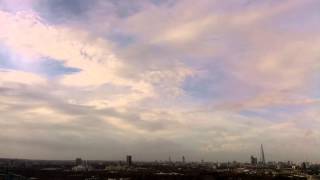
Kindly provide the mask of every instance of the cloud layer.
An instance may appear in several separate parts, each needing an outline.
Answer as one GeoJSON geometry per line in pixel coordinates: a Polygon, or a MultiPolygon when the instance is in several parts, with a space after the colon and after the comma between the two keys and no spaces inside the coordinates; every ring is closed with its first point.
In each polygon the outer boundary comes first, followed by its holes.
{"type": "Polygon", "coordinates": [[[219,161],[236,160],[247,161],[250,154],[257,155],[259,144],[264,143],[267,160],[318,161],[320,144],[319,121],[320,96],[319,92],[320,46],[319,2],[311,0],[301,1],[213,1],[202,0],[195,4],[192,0],[174,1],[108,1],[96,0],[92,1],[74,0],[67,1],[51,0],[0,0],[0,57],[0,124],[3,129],[0,133],[0,139],[3,146],[0,150],[0,156],[7,157],[50,159],[72,159],[79,156],[88,159],[122,159],[127,153],[140,160],[165,160],[170,156],[178,160],[183,154],[189,160],[206,160],[219,161]]]}

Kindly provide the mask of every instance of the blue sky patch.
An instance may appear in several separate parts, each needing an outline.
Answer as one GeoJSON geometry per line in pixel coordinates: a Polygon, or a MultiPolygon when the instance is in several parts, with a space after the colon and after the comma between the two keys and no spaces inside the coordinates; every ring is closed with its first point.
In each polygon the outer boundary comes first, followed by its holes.
{"type": "Polygon", "coordinates": [[[39,64],[39,67],[37,71],[38,73],[43,74],[47,76],[52,77],[57,76],[70,74],[80,72],[81,70],[76,68],[68,67],[64,66],[63,62],[61,61],[54,60],[54,59],[47,58],[39,64]]]}
{"type": "Polygon", "coordinates": [[[54,59],[49,58],[45,58],[38,60],[35,64],[35,61],[24,61],[21,57],[17,56],[12,53],[10,53],[7,49],[2,47],[1,49],[0,47],[0,68],[6,69],[21,70],[19,71],[31,72],[43,75],[49,77],[53,77],[70,74],[80,72],[81,70],[76,68],[68,67],[64,65],[63,61],[59,61],[54,59]]]}

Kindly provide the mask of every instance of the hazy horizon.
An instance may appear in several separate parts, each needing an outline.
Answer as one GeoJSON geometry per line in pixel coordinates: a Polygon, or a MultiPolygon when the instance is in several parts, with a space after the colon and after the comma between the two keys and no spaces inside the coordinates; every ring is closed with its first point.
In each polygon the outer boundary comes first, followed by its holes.
{"type": "Polygon", "coordinates": [[[127,154],[132,155],[134,160],[148,161],[173,159],[179,161],[183,155],[189,161],[249,161],[250,155],[259,156],[260,144],[264,145],[267,161],[300,161],[320,162],[320,1],[314,0],[240,0],[236,1],[200,0],[62,0],[0,0],[0,156],[4,158],[47,159],[72,159],[77,158],[103,160],[124,159],[127,154]]]}

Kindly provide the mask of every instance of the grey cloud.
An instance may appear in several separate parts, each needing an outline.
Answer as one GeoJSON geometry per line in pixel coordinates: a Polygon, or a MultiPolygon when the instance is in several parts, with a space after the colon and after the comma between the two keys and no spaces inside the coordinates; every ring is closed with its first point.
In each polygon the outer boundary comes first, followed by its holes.
{"type": "Polygon", "coordinates": [[[68,1],[62,0],[43,0],[45,1],[40,1],[40,3],[35,5],[35,8],[43,17],[51,22],[58,23],[63,23],[67,21],[71,21],[83,19],[87,18],[88,12],[94,5],[96,2],[96,0],[66,0],[68,1]]]}
{"type": "MultiPolygon", "coordinates": [[[[1,83],[0,90],[0,126],[6,130],[0,132],[0,140],[6,147],[0,149],[0,155],[18,155],[36,158],[64,158],[69,159],[76,155],[94,159],[120,159],[126,154],[132,153],[137,159],[167,159],[169,155],[179,158],[183,155],[198,160],[202,158],[210,160],[247,160],[249,152],[254,154],[258,144],[265,143],[270,160],[275,157],[280,159],[300,157],[306,150],[297,148],[295,152],[284,155],[290,148],[307,144],[306,149],[310,150],[313,158],[318,156],[317,148],[319,144],[316,123],[317,116],[306,118],[304,113],[299,118],[305,120],[297,122],[290,113],[285,114],[282,119],[273,119],[241,116],[238,112],[225,109],[221,110],[214,106],[202,107],[197,111],[198,102],[190,101],[188,94],[175,99],[164,98],[173,92],[165,89],[173,86],[179,90],[183,78],[177,80],[177,84],[168,84],[179,74],[175,74],[178,68],[186,68],[205,62],[211,65],[213,61],[222,61],[227,65],[220,70],[232,75],[231,79],[237,82],[231,84],[224,75],[219,76],[225,84],[221,82],[200,82],[192,85],[196,88],[204,88],[204,83],[214,89],[221,88],[228,100],[234,95],[240,99],[254,91],[261,91],[255,87],[264,82],[274,82],[276,79],[263,79],[263,74],[251,73],[258,65],[256,59],[266,54],[260,53],[270,49],[270,41],[275,49],[305,38],[305,36],[290,37],[291,33],[281,37],[266,26],[265,19],[270,19],[268,8],[260,8],[258,14],[266,15],[256,23],[247,22],[255,19],[256,12],[249,8],[249,14],[238,13],[238,4],[222,3],[216,6],[216,1],[203,1],[199,3],[192,1],[182,1],[172,4],[162,4],[155,0],[153,5],[143,2],[138,3],[131,1],[87,1],[79,0],[53,1],[46,0],[37,5],[35,9],[45,21],[63,28],[80,28],[98,39],[102,38],[109,46],[109,37],[119,32],[122,36],[114,39],[124,42],[125,46],[112,46],[112,53],[126,65],[120,72],[123,79],[128,80],[147,81],[144,75],[153,72],[160,72],[154,76],[148,77],[158,97],[128,104],[124,107],[99,109],[89,103],[93,100],[109,100],[134,91],[130,87],[108,84],[98,87],[72,87],[60,85],[59,79],[52,79],[44,85],[32,85],[1,83]],[[192,35],[199,22],[209,17],[209,22],[198,34],[182,43],[168,41],[157,41],[157,37],[168,31],[179,29],[185,30],[185,25],[192,35]],[[236,73],[242,69],[246,79],[240,81],[236,73]],[[150,113],[153,118],[143,117],[143,113],[150,113]],[[43,108],[49,112],[31,112],[43,108]],[[257,77],[252,84],[248,85],[251,77],[257,77]],[[167,77],[166,72],[174,72],[167,77]],[[288,142],[284,148],[282,142],[288,142]],[[306,136],[307,131],[313,132],[306,136]],[[214,11],[218,9],[227,11],[214,11]],[[187,25],[191,22],[191,28],[187,25]]],[[[281,81],[276,81],[276,86],[293,78],[290,70],[289,78],[280,79],[283,74],[275,75],[281,81]]],[[[296,49],[309,49],[309,43],[296,49]]],[[[290,64],[291,58],[286,58],[284,65],[290,64]]],[[[217,69],[205,66],[209,72],[217,69]]],[[[217,101],[226,101],[225,96],[217,101]]],[[[302,55],[311,53],[301,51],[302,55]]],[[[214,75],[209,73],[205,76],[214,75]]],[[[280,70],[284,70],[281,65],[280,70]]]]}
{"type": "MultiPolygon", "coordinates": [[[[235,115],[221,115],[206,111],[183,113],[184,123],[183,125],[176,122],[177,118],[163,111],[164,117],[159,117],[153,121],[148,121],[139,115],[144,112],[148,112],[152,109],[129,108],[125,113],[112,108],[97,110],[92,107],[73,104],[69,104],[60,96],[55,95],[61,87],[36,87],[12,85],[6,87],[5,93],[1,93],[1,105],[8,105],[10,110],[6,109],[1,109],[0,126],[6,129],[0,133],[0,140],[5,146],[0,152],[5,155],[14,154],[18,156],[22,154],[26,158],[72,159],[74,155],[92,159],[120,159],[126,154],[133,154],[135,158],[142,160],[167,159],[169,155],[174,159],[178,159],[184,154],[188,159],[197,160],[204,158],[212,160],[224,160],[228,157],[232,160],[246,160],[245,156],[249,151],[253,154],[257,144],[266,143],[270,154],[281,151],[280,147],[283,141],[290,142],[290,135],[298,136],[301,130],[296,128],[283,132],[276,132],[272,128],[277,123],[257,120],[251,123],[246,123],[252,119],[235,115]],[[109,117],[117,117],[125,124],[130,124],[149,133],[149,139],[144,135],[120,129],[105,121],[109,117]],[[46,107],[56,111],[56,115],[31,115],[26,112],[38,107],[46,107]],[[59,115],[67,115],[71,117],[67,122],[60,122],[59,115]],[[8,102],[3,97],[16,99],[8,102]]],[[[298,143],[305,139],[297,138],[298,143]]],[[[279,158],[271,155],[268,158],[279,158]]],[[[283,155],[284,159],[290,155],[283,155]]],[[[297,150],[296,154],[303,150],[297,150]]]]}
{"type": "MultiPolygon", "coordinates": [[[[22,111],[31,110],[34,108],[47,107],[54,110],[55,112],[64,114],[72,116],[72,118],[83,122],[78,122],[84,125],[92,123],[95,125],[98,125],[94,123],[101,123],[102,119],[110,117],[114,117],[118,118],[122,120],[126,123],[131,124],[139,128],[151,131],[164,129],[169,126],[173,126],[175,122],[171,120],[167,119],[158,119],[155,121],[149,121],[145,120],[140,117],[140,113],[143,111],[136,108],[132,109],[127,112],[120,112],[113,108],[106,108],[102,110],[98,110],[93,107],[89,106],[74,104],[69,103],[67,100],[55,95],[55,91],[60,91],[60,87],[55,89],[54,87],[32,87],[24,85],[16,85],[12,87],[1,88],[3,89],[2,96],[6,96],[8,98],[12,98],[22,102],[15,104],[9,103],[10,107],[6,108],[7,111],[14,112],[18,112],[22,111]]],[[[79,89],[77,93],[82,91],[79,89]]]]}
{"type": "Polygon", "coordinates": [[[79,25],[86,28],[97,25],[91,23],[100,15],[99,19],[102,15],[107,21],[113,18],[125,18],[134,14],[139,11],[144,3],[149,1],[140,1],[120,0],[122,1],[114,0],[105,1],[103,0],[67,0],[69,1],[61,0],[46,0],[38,2],[34,7],[37,12],[39,12],[42,17],[48,21],[55,24],[70,24],[78,26],[79,25]],[[81,23],[86,22],[86,24],[90,24],[90,26],[82,26],[81,23]]]}
{"type": "Polygon", "coordinates": [[[7,129],[0,134],[1,143],[6,144],[6,148],[2,149],[1,154],[15,154],[18,156],[25,151],[33,151],[24,153],[24,157],[41,158],[51,158],[55,159],[68,158],[74,155],[84,156],[90,152],[89,159],[100,159],[105,157],[107,159],[121,158],[123,154],[132,153],[139,159],[152,160],[156,154],[162,154],[156,158],[165,158],[171,153],[175,153],[187,150],[176,142],[170,141],[165,137],[161,140],[154,139],[146,141],[142,141],[139,135],[130,135],[131,132],[127,132],[117,128],[102,119],[108,119],[108,117],[114,117],[118,118],[126,124],[130,124],[140,129],[147,130],[151,135],[159,130],[166,130],[169,126],[172,128],[175,122],[168,119],[157,119],[153,121],[148,121],[140,117],[140,113],[146,110],[131,109],[127,112],[120,112],[111,108],[101,110],[97,110],[92,107],[73,104],[69,104],[63,99],[55,94],[61,87],[30,86],[19,84],[10,84],[1,89],[5,92],[0,95],[2,100],[1,105],[10,106],[1,110],[0,125],[7,129]],[[28,113],[28,110],[44,107],[54,110],[57,115],[35,115],[28,113]],[[67,115],[68,122],[61,122],[59,115],[67,115]],[[140,153],[145,149],[151,149],[145,155],[140,153]],[[3,97],[11,99],[8,103],[3,97]],[[160,144],[164,148],[155,148],[160,144]],[[132,141],[134,136],[138,137],[132,141]]]}

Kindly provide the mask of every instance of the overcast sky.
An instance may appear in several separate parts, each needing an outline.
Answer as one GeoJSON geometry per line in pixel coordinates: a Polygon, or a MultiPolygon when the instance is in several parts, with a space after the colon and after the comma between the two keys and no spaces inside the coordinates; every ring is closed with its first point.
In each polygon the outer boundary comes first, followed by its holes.
{"type": "Polygon", "coordinates": [[[320,161],[320,1],[312,0],[134,0],[0,0],[0,157],[48,159],[71,159],[75,158],[113,160],[124,159],[127,154],[133,155],[133,160],[168,160],[169,155],[174,160],[180,160],[184,154],[187,160],[224,161],[248,161],[251,154],[259,157],[259,146],[264,143],[266,160],[320,161]]]}

